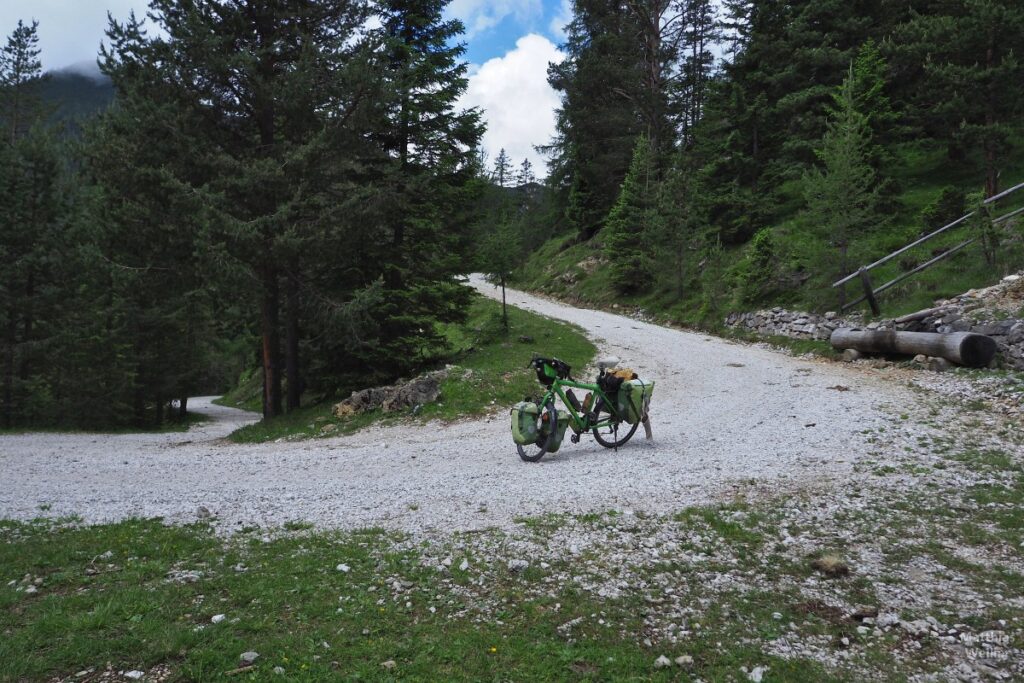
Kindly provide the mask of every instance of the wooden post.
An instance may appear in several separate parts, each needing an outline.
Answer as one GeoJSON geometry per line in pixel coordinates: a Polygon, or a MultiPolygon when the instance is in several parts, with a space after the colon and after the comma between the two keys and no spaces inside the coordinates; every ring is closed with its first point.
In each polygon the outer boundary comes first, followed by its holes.
{"type": "Polygon", "coordinates": [[[878,317],[881,314],[879,305],[875,296],[875,293],[867,270],[863,266],[857,271],[865,291],[865,297],[869,304],[873,314],[878,317]]]}

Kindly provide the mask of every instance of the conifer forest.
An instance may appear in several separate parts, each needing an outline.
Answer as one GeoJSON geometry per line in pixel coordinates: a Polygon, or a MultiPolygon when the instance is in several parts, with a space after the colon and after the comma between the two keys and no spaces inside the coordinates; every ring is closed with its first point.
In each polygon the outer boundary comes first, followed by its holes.
{"type": "MultiPolygon", "coordinates": [[[[858,295],[831,283],[1024,181],[1024,9],[1018,0],[573,0],[561,62],[549,66],[547,79],[560,98],[555,136],[543,145],[547,169],[482,146],[485,113],[459,104],[468,79],[461,22],[446,17],[447,0],[151,0],[147,17],[111,18],[97,61],[106,85],[88,88],[42,69],[38,29],[31,16],[7,31],[0,60],[0,428],[151,428],[185,416],[189,397],[224,393],[246,376],[260,384],[263,416],[270,418],[444,364],[449,350],[440,326],[465,320],[472,296],[461,278],[479,271],[507,284],[597,303],[622,300],[712,330],[729,312],[792,304],[823,313],[858,295]]],[[[994,273],[1024,268],[1024,231],[1013,221],[985,229],[985,243],[897,290],[893,301],[921,302],[984,284],[994,273]]],[[[910,271],[931,256],[894,261],[894,273],[910,271]]]]}

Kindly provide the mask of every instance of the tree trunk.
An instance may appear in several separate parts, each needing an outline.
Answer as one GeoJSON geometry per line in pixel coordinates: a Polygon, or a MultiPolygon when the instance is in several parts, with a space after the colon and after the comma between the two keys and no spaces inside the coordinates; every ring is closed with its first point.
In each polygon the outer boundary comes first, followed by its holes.
{"type": "MultiPolygon", "coordinates": [[[[839,246],[840,260],[840,268],[839,279],[845,278],[848,273],[848,245],[842,242],[839,246]]],[[[839,304],[840,310],[844,309],[847,301],[846,290],[846,282],[839,286],[838,294],[839,298],[839,304]]]]}
{"type": "Polygon", "coordinates": [[[287,277],[286,365],[287,389],[287,410],[290,412],[300,407],[304,381],[301,376],[300,355],[300,341],[299,310],[300,303],[299,286],[296,273],[297,263],[293,262],[287,277]]]}
{"type": "Polygon", "coordinates": [[[4,426],[9,429],[14,423],[13,406],[15,364],[15,356],[17,321],[13,308],[9,313],[6,355],[5,363],[3,397],[4,411],[4,426]]]}
{"type": "Polygon", "coordinates": [[[506,292],[506,281],[504,276],[501,277],[502,297],[502,308],[503,322],[506,333],[509,331],[509,326],[507,313],[506,292]]]}
{"type": "Polygon", "coordinates": [[[157,395],[156,404],[156,409],[155,426],[158,427],[162,426],[164,419],[165,402],[162,396],[157,395]]]}
{"type": "Polygon", "coordinates": [[[188,412],[187,409],[188,397],[184,396],[179,399],[179,418],[184,421],[187,417],[188,412]]]}
{"type": "Polygon", "coordinates": [[[281,379],[279,371],[280,342],[279,337],[279,294],[276,270],[268,266],[263,269],[263,295],[261,299],[261,326],[264,387],[263,408],[264,419],[276,417],[282,413],[281,379]]]}
{"type": "Polygon", "coordinates": [[[141,428],[145,426],[145,402],[142,389],[140,386],[136,385],[133,400],[133,412],[135,425],[141,428]]]}
{"type": "Polygon", "coordinates": [[[831,336],[831,345],[837,349],[853,349],[869,353],[897,353],[909,355],[923,354],[928,356],[941,357],[967,367],[987,367],[996,354],[997,346],[992,338],[984,335],[962,332],[948,334],[913,332],[901,332],[890,330],[862,330],[842,328],[834,331],[831,336]]]}
{"type": "Polygon", "coordinates": [[[27,381],[30,374],[30,366],[32,350],[31,344],[34,324],[33,299],[34,295],[34,273],[30,267],[27,278],[25,312],[23,320],[23,332],[24,330],[23,343],[27,344],[25,351],[22,355],[19,372],[19,376],[22,381],[27,381]]]}
{"type": "MultiPolygon", "coordinates": [[[[996,143],[992,136],[994,135],[995,117],[995,99],[994,84],[990,84],[987,89],[985,120],[986,133],[984,145],[986,169],[985,197],[989,198],[998,194],[998,179],[996,143]]],[[[986,53],[986,65],[989,71],[993,68],[994,60],[995,40],[993,31],[990,27],[988,39],[988,45],[986,53]]]]}

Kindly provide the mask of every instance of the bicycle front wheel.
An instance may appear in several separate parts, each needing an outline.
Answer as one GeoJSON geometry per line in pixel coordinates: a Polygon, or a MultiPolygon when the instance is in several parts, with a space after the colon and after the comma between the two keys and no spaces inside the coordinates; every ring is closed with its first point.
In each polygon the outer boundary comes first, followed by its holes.
{"type": "Polygon", "coordinates": [[[539,435],[537,441],[531,444],[524,445],[516,444],[517,451],[523,461],[534,463],[539,461],[549,450],[553,445],[556,434],[558,416],[553,399],[545,404],[538,415],[537,426],[539,435]]]}

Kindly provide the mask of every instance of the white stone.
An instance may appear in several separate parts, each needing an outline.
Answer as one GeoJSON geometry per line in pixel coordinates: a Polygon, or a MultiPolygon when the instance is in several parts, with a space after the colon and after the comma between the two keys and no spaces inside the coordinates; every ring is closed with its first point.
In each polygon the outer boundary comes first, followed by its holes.
{"type": "Polygon", "coordinates": [[[343,563],[337,565],[336,570],[343,573],[348,573],[351,569],[349,565],[343,563]]]}
{"type": "Polygon", "coordinates": [[[131,670],[124,673],[125,677],[132,680],[138,680],[142,679],[145,675],[143,671],[137,670],[131,670]]]}
{"type": "Polygon", "coordinates": [[[226,614],[216,614],[211,619],[211,623],[216,624],[223,622],[226,618],[226,614]]]}
{"type": "Polygon", "coordinates": [[[769,667],[763,666],[759,666],[751,670],[747,675],[748,680],[752,683],[761,683],[764,675],[768,670],[769,667]]]}
{"type": "Polygon", "coordinates": [[[469,566],[469,564],[468,559],[463,559],[459,566],[459,570],[464,572],[468,570],[469,566]]]}
{"type": "Polygon", "coordinates": [[[672,665],[672,661],[665,656],[661,655],[656,659],[654,664],[655,668],[664,668],[668,667],[672,665]]]}

